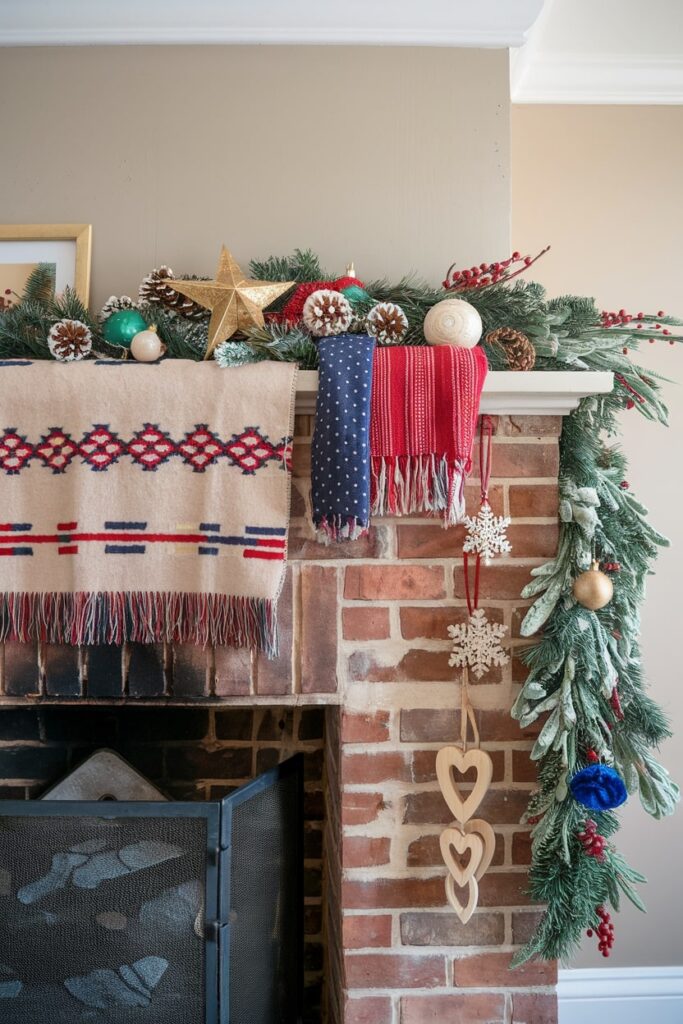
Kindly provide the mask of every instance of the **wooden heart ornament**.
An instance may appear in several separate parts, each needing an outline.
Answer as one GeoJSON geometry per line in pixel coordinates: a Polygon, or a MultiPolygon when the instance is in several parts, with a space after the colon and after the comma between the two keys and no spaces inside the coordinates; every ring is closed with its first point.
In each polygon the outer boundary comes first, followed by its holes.
{"type": "Polygon", "coordinates": [[[454,879],[449,875],[446,880],[446,892],[448,900],[452,908],[462,923],[465,924],[469,921],[478,903],[478,884],[476,878],[473,877],[468,883],[468,896],[466,904],[461,903],[459,898],[454,879]]]}
{"type": "Polygon", "coordinates": [[[440,848],[445,863],[456,884],[461,888],[468,884],[471,879],[475,877],[484,856],[484,842],[478,834],[466,834],[454,827],[449,827],[442,832],[440,838],[440,848]]]}
{"type": "Polygon", "coordinates": [[[479,882],[488,869],[492,861],[495,850],[496,839],[494,830],[488,822],[482,819],[472,819],[464,825],[464,830],[467,836],[475,834],[481,839],[484,848],[482,859],[475,873],[475,879],[479,882]]]}
{"type": "Polygon", "coordinates": [[[457,747],[447,746],[438,751],[436,762],[437,777],[441,791],[447,804],[457,822],[464,824],[471,818],[481,803],[492,781],[493,767],[491,758],[486,752],[479,749],[464,751],[457,747]],[[454,776],[457,773],[463,775],[472,768],[476,769],[476,777],[472,790],[466,798],[462,797],[454,776]]]}

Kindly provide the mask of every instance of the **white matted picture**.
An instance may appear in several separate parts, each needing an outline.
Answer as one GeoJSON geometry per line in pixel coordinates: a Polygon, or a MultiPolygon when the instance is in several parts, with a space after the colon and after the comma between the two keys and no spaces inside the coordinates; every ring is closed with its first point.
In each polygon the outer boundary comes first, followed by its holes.
{"type": "Polygon", "coordinates": [[[40,264],[48,265],[53,271],[56,293],[62,293],[67,286],[73,288],[87,306],[89,296],[92,227],[87,224],[37,224],[33,225],[0,225],[0,309],[13,307],[21,300],[26,282],[32,271],[40,264]]]}

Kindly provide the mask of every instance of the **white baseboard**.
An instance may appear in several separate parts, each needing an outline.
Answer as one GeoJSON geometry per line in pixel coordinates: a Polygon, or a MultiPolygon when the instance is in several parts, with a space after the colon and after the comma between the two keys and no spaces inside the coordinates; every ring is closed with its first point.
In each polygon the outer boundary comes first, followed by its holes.
{"type": "Polygon", "coordinates": [[[560,971],[558,985],[559,1007],[559,1024],[604,1024],[615,1021],[619,1024],[641,1024],[648,1021],[652,1024],[681,1024],[683,1020],[683,967],[581,969],[560,971]]]}

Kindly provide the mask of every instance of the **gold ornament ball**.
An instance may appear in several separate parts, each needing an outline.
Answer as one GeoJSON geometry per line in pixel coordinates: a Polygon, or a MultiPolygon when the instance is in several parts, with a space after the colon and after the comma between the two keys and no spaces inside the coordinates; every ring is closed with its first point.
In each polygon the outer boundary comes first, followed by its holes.
{"type": "Polygon", "coordinates": [[[163,346],[155,325],[150,325],[148,328],[135,334],[131,342],[130,349],[132,356],[136,361],[145,362],[155,362],[161,356],[163,346]]]}
{"type": "Polygon", "coordinates": [[[582,573],[574,580],[573,593],[577,602],[585,608],[595,611],[605,607],[611,600],[613,596],[613,584],[610,578],[599,570],[599,562],[594,560],[590,569],[582,573]]]}
{"type": "Polygon", "coordinates": [[[482,320],[476,308],[466,301],[458,299],[444,299],[431,307],[425,318],[423,327],[425,339],[432,345],[448,344],[456,347],[471,348],[477,345],[483,332],[482,320]]]}

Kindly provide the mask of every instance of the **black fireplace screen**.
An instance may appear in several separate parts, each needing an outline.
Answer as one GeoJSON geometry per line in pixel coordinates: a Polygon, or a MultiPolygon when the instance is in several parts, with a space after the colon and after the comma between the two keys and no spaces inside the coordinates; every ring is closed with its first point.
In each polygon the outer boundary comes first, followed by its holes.
{"type": "Polygon", "coordinates": [[[295,1024],[300,1020],[302,916],[301,757],[294,758],[253,781],[219,803],[116,803],[0,802],[0,1022],[9,1024],[295,1024]]]}

